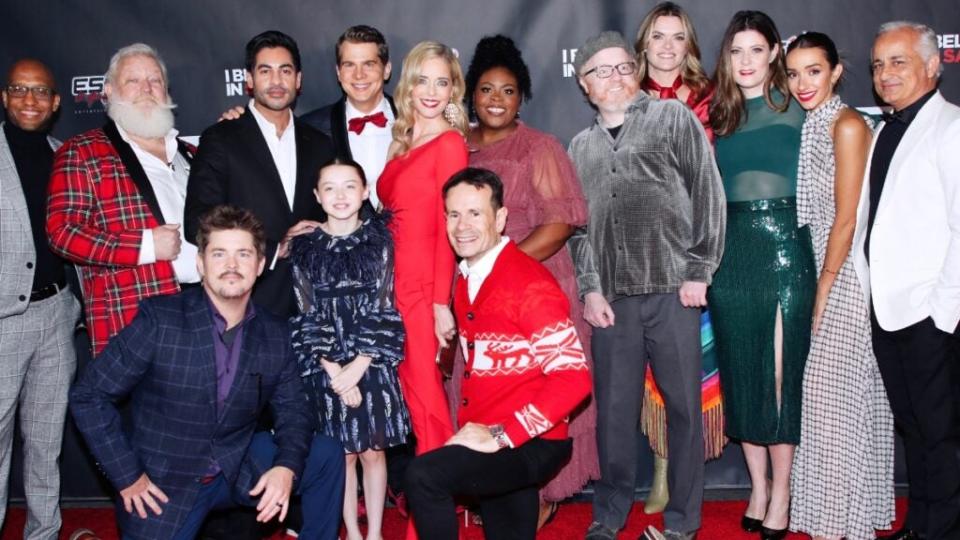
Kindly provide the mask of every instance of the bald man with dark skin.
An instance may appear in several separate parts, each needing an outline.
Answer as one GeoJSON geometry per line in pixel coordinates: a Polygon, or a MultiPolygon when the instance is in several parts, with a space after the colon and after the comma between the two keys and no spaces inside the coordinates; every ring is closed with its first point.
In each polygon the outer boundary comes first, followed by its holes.
{"type": "Polygon", "coordinates": [[[9,70],[1,94],[6,117],[0,128],[0,237],[0,350],[0,365],[4,369],[0,384],[0,524],[5,514],[14,427],[17,416],[23,439],[24,469],[23,475],[28,514],[23,536],[27,540],[57,538],[61,524],[59,505],[60,486],[59,459],[67,402],[67,393],[76,368],[73,331],[80,314],[79,304],[66,285],[65,262],[50,251],[45,234],[46,189],[53,163],[54,150],[61,144],[47,134],[60,103],[52,71],[38,60],[24,59],[16,62],[9,70]]]}

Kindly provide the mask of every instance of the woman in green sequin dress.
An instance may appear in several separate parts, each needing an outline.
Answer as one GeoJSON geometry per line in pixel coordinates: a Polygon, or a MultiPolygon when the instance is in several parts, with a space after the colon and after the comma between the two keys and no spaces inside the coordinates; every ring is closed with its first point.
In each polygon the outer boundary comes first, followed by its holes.
{"type": "Polygon", "coordinates": [[[726,416],[726,434],[742,444],[753,487],[742,525],[748,531],[761,531],[761,538],[782,538],[786,533],[789,515],[789,479],[795,445],[799,444],[802,376],[809,347],[816,274],[809,229],[798,228],[796,208],[796,180],[804,110],[790,101],[779,35],[770,17],[755,11],[738,11],[726,30],[715,77],[716,95],[711,106],[711,122],[717,134],[716,154],[728,202],[728,218],[724,256],[716,273],[709,294],[726,416]],[[773,466],[772,484],[767,480],[768,454],[773,466]]]}

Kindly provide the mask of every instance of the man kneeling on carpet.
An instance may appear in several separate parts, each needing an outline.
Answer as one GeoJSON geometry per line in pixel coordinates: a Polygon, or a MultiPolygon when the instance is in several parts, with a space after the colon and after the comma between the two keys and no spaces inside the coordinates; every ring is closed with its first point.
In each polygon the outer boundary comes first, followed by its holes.
{"type": "Polygon", "coordinates": [[[253,286],[264,267],[264,227],[251,212],[228,206],[218,206],[200,220],[197,265],[204,286],[174,295],[144,299],[133,322],[110,341],[103,353],[85,369],[70,393],[70,409],[100,467],[120,494],[116,512],[123,539],[193,539],[209,511],[237,505],[256,506],[260,522],[285,518],[293,491],[300,495],[307,509],[301,539],[336,539],[344,484],[344,452],[339,443],[328,437],[313,435],[312,416],[302,388],[286,322],[249,302],[253,286]],[[258,418],[268,403],[275,414],[275,433],[253,433],[258,418]],[[130,397],[133,424],[128,434],[123,429],[115,402],[130,397]]]}
{"type": "Polygon", "coordinates": [[[409,466],[406,477],[406,492],[419,537],[434,540],[457,539],[456,498],[464,497],[478,500],[486,538],[534,539],[539,509],[538,488],[562,467],[571,454],[571,443],[567,436],[566,416],[589,395],[591,381],[580,340],[569,317],[568,301],[551,274],[538,262],[523,253],[509,237],[501,236],[507,217],[501,181],[493,172],[469,167],[451,177],[444,186],[447,234],[455,252],[462,258],[454,295],[454,309],[466,363],[462,383],[462,400],[458,417],[464,426],[442,447],[417,457],[409,466]]]}

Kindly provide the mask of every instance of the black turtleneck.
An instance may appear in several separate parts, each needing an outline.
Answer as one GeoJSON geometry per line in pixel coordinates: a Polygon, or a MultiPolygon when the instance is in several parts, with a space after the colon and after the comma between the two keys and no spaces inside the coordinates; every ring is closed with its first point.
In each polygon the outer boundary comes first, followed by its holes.
{"type": "Polygon", "coordinates": [[[893,156],[907,129],[922,108],[938,90],[934,89],[920,97],[918,100],[899,111],[895,111],[885,123],[878,137],[872,154],[870,168],[870,177],[868,226],[864,246],[864,252],[869,263],[869,248],[872,229],[883,188],[893,156]]]}
{"type": "Polygon", "coordinates": [[[53,164],[54,154],[47,139],[47,133],[43,131],[25,131],[8,121],[2,127],[11,151],[22,187],[28,211],[36,254],[33,290],[55,283],[62,283],[65,278],[63,261],[49,249],[45,227],[47,203],[47,188],[53,164]]]}

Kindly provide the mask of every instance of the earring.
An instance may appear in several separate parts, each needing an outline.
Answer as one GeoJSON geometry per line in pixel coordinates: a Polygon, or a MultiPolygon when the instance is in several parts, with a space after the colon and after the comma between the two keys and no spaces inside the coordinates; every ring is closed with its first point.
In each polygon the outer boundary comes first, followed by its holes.
{"type": "Polygon", "coordinates": [[[450,125],[456,126],[460,124],[462,119],[462,114],[460,110],[457,106],[452,103],[448,103],[443,112],[444,117],[450,125]]]}

